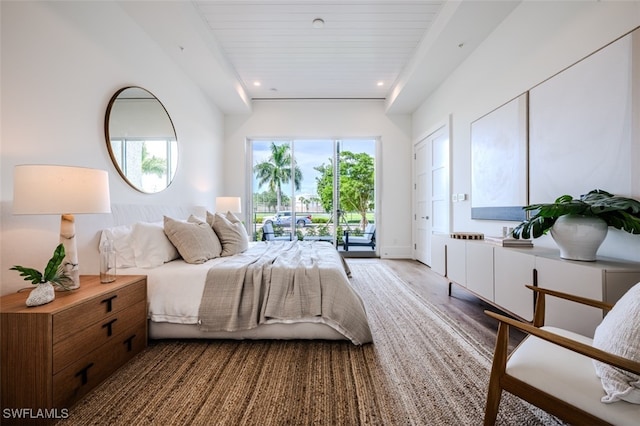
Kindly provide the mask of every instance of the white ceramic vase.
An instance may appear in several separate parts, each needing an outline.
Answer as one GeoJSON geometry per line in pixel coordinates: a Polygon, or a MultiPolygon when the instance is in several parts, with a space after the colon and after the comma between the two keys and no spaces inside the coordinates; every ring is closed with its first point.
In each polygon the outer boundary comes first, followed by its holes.
{"type": "Polygon", "coordinates": [[[26,306],[36,306],[43,305],[52,301],[55,299],[55,291],[53,285],[49,282],[41,283],[36,285],[35,289],[32,290],[29,296],[26,301],[26,306]]]}
{"type": "Polygon", "coordinates": [[[571,215],[564,215],[557,219],[550,231],[553,238],[560,250],[560,256],[565,259],[584,261],[595,261],[597,251],[606,237],[608,230],[608,225],[604,220],[593,216],[571,215]]]}

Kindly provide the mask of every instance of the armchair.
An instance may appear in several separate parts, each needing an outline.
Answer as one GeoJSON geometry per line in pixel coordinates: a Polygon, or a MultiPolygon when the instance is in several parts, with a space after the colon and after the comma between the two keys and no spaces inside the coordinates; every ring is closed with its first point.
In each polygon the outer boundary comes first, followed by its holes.
{"type": "Polygon", "coordinates": [[[374,224],[368,224],[362,236],[354,236],[350,235],[350,231],[344,231],[344,241],[343,246],[345,251],[349,251],[348,250],[350,246],[370,246],[374,251],[376,242],[375,236],[376,228],[374,224]]]}
{"type": "Polygon", "coordinates": [[[267,222],[263,225],[262,232],[263,230],[262,241],[292,241],[292,233],[284,233],[281,235],[276,236],[273,226],[272,222],[267,222]]]}
{"type": "MultiPolygon", "coordinates": [[[[637,348],[629,352],[635,359],[626,358],[594,347],[594,341],[604,336],[604,340],[617,338],[625,335],[611,329],[627,328],[634,335],[640,326],[638,319],[640,315],[639,309],[640,283],[631,288],[614,306],[609,304],[538,287],[528,286],[537,295],[533,324],[526,323],[488,311],[484,312],[499,321],[497,338],[487,397],[484,424],[493,425],[496,419],[503,389],[571,424],[608,425],[637,425],[640,418],[640,405],[622,400],[605,404],[605,393],[611,394],[610,386],[603,387],[605,374],[597,375],[595,366],[599,362],[615,374],[620,374],[626,377],[623,384],[629,387],[635,379],[638,389],[628,388],[634,393],[640,392],[640,365],[637,348]],[[545,296],[558,297],[610,312],[599,327],[611,319],[601,331],[605,334],[598,337],[599,330],[593,339],[562,329],[544,325],[545,296]],[[509,326],[515,327],[529,335],[508,355],[509,326]],[[620,327],[618,322],[624,323],[628,323],[620,327]]],[[[631,344],[638,344],[637,333],[631,344]]]]}

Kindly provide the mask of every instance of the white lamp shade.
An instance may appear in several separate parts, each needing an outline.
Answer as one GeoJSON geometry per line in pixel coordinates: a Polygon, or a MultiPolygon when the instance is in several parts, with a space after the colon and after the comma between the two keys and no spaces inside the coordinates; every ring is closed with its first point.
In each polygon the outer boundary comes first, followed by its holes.
{"type": "Polygon", "coordinates": [[[80,167],[49,165],[19,165],[14,167],[14,187],[13,214],[71,214],[94,213],[110,213],[110,201],[108,175],[107,171],[80,167]]]}
{"type": "Polygon", "coordinates": [[[216,212],[224,212],[241,213],[241,197],[216,197],[216,212]]]}

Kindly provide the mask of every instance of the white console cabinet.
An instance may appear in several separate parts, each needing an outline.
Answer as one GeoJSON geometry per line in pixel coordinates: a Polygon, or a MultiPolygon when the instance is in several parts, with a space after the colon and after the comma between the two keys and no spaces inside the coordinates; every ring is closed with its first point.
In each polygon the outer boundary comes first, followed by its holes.
{"type": "MultiPolygon", "coordinates": [[[[569,261],[560,258],[557,250],[542,248],[506,248],[484,241],[460,240],[439,236],[432,250],[444,251],[446,277],[453,283],[463,287],[488,302],[527,321],[533,320],[534,301],[532,291],[526,288],[526,283],[607,302],[614,303],[631,287],[640,280],[640,263],[606,258],[600,258],[594,262],[569,261]]],[[[546,324],[562,327],[592,337],[596,326],[602,321],[602,313],[596,309],[547,296],[546,311],[546,324]]]]}
{"type": "MultiPolygon", "coordinates": [[[[538,256],[535,262],[535,268],[537,272],[537,285],[544,288],[548,288],[610,303],[615,303],[631,286],[640,281],[640,265],[636,263],[624,262],[612,259],[601,259],[595,262],[583,262],[562,260],[557,258],[538,256]]],[[[592,337],[596,327],[602,320],[602,314],[599,310],[551,297],[547,297],[546,306],[546,324],[563,326],[569,324],[572,331],[592,337]]]]}
{"type": "Polygon", "coordinates": [[[475,241],[468,241],[466,244],[466,288],[470,291],[492,301],[494,300],[494,247],[486,243],[475,241]]]}
{"type": "Polygon", "coordinates": [[[463,240],[450,239],[446,244],[446,265],[447,277],[452,281],[464,287],[467,285],[466,274],[467,270],[466,265],[466,242],[463,240]]]}
{"type": "Polygon", "coordinates": [[[534,285],[535,257],[528,252],[529,249],[514,249],[499,247],[494,247],[494,300],[495,304],[527,321],[533,321],[534,301],[533,292],[524,285],[534,285]]]}

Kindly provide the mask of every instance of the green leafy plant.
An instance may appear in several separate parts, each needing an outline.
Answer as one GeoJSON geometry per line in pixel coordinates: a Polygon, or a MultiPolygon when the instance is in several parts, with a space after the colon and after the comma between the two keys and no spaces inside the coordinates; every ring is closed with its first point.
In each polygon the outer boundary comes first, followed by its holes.
{"type": "Polygon", "coordinates": [[[524,210],[535,213],[529,219],[519,224],[513,231],[513,238],[537,238],[547,233],[559,217],[570,214],[602,218],[610,226],[634,234],[640,234],[640,201],[629,198],[614,195],[608,192],[595,189],[575,200],[571,195],[564,195],[556,199],[554,203],[534,204],[524,207],[524,210]]]}
{"type": "Polygon", "coordinates": [[[67,285],[71,283],[72,279],[67,274],[62,263],[65,256],[65,250],[63,244],[59,244],[54,251],[52,258],[49,260],[43,273],[34,269],[17,265],[16,265],[9,269],[18,271],[25,281],[31,281],[32,284],[36,285],[48,282],[50,282],[55,285],[58,285],[65,289],[68,289],[67,285]]]}

